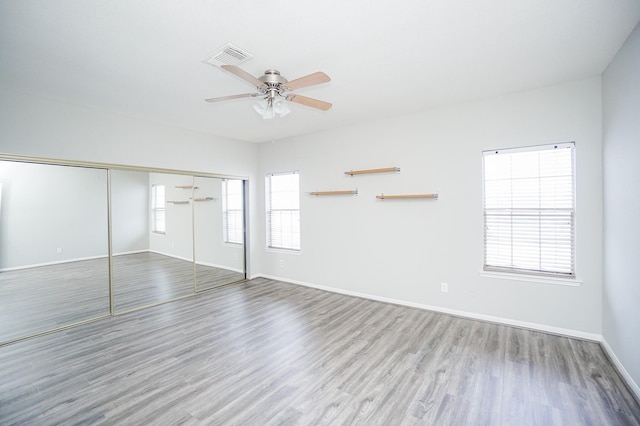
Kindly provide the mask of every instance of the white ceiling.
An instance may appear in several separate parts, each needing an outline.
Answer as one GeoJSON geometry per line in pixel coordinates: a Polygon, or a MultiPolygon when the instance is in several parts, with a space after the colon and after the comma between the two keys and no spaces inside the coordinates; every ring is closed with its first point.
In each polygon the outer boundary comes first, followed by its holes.
{"type": "Polygon", "coordinates": [[[263,142],[424,109],[595,76],[603,71],[640,19],[640,0],[323,0],[187,0],[1,0],[0,5],[0,85],[54,99],[86,105],[244,141],[263,142]],[[334,107],[326,113],[292,103],[290,115],[276,120],[263,120],[253,109],[254,98],[207,104],[202,99],[256,91],[250,84],[229,73],[202,62],[215,49],[229,42],[255,55],[240,66],[258,78],[268,68],[276,68],[289,80],[321,70],[332,78],[331,83],[300,89],[296,93],[334,103],[334,107]]]}

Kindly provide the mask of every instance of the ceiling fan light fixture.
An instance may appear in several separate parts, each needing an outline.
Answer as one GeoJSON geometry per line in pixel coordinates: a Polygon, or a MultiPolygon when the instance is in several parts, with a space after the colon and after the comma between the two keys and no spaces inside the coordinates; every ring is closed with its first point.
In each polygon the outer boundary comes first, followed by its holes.
{"type": "Polygon", "coordinates": [[[278,117],[283,117],[290,113],[290,110],[283,99],[274,99],[271,98],[267,99],[261,99],[258,103],[254,104],[254,110],[260,114],[263,119],[272,119],[278,117]]]}
{"type": "Polygon", "coordinates": [[[255,111],[261,115],[264,116],[265,113],[268,108],[268,105],[266,99],[262,99],[253,106],[255,111]]]}
{"type": "Polygon", "coordinates": [[[284,99],[279,98],[274,101],[272,106],[274,111],[274,114],[278,117],[283,117],[290,113],[290,109],[289,108],[284,100],[284,99]]]}

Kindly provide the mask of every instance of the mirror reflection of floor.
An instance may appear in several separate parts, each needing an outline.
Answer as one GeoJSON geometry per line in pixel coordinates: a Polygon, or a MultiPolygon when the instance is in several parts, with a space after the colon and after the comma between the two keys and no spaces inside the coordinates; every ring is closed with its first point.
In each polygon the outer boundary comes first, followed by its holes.
{"type": "MultiPolygon", "coordinates": [[[[4,272],[0,272],[0,341],[6,341],[109,314],[109,287],[108,258],[100,258],[4,272]]],[[[113,277],[115,309],[116,313],[192,294],[194,290],[194,263],[150,252],[113,256],[113,277]]],[[[217,287],[244,279],[243,273],[197,264],[198,291],[217,287]]]]}

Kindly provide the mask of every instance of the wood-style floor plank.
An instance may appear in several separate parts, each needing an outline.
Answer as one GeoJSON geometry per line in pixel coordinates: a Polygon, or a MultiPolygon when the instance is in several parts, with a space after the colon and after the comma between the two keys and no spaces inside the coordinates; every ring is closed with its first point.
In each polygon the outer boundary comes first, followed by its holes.
{"type": "Polygon", "coordinates": [[[640,425],[640,408],[597,343],[568,338],[351,297],[264,279],[257,279],[210,290],[189,298],[0,347],[0,425],[98,424],[279,425],[337,424],[392,425],[640,425]]]}

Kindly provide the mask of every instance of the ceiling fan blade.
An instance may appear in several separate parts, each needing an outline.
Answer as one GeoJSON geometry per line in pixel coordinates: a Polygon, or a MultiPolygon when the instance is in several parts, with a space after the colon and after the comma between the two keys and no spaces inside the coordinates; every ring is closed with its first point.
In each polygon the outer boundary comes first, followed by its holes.
{"type": "Polygon", "coordinates": [[[253,76],[247,72],[236,66],[232,65],[220,65],[224,70],[228,71],[249,82],[258,88],[262,87],[266,87],[266,84],[253,76]]]}
{"type": "Polygon", "coordinates": [[[245,93],[247,94],[242,94],[226,96],[214,98],[210,98],[204,100],[207,102],[216,102],[229,100],[234,99],[249,97],[255,97],[259,95],[258,93],[245,93]]]}
{"type": "Polygon", "coordinates": [[[290,81],[284,84],[288,90],[296,90],[301,88],[328,82],[331,81],[329,76],[323,72],[318,72],[290,81]]]}
{"type": "Polygon", "coordinates": [[[325,111],[331,108],[332,104],[327,102],[316,99],[294,94],[287,95],[286,99],[290,101],[321,110],[325,111]]]}

